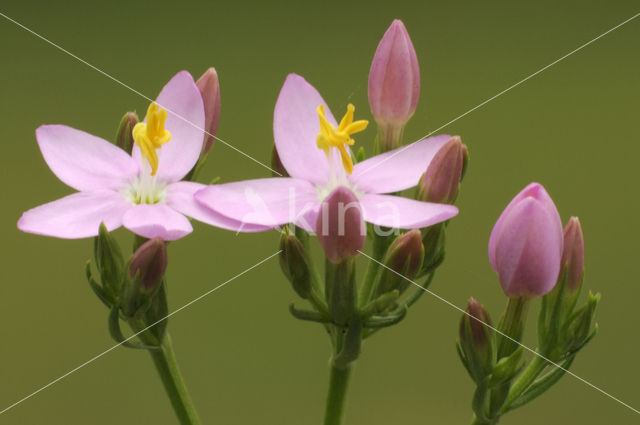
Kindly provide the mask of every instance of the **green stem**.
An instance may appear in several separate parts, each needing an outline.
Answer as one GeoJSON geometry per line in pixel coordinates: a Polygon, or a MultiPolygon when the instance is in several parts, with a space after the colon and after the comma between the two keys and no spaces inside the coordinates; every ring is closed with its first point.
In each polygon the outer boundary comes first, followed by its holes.
{"type": "Polygon", "coordinates": [[[324,425],[341,425],[344,414],[344,409],[349,378],[351,373],[352,365],[349,365],[345,368],[338,368],[332,364],[330,372],[330,379],[326,405],[324,425]]]}
{"type": "Polygon", "coordinates": [[[512,385],[501,410],[501,412],[506,412],[511,404],[520,397],[535,380],[545,368],[548,362],[539,356],[535,356],[534,358],[524,371],[512,385]]]}
{"type": "Polygon", "coordinates": [[[197,414],[192,401],[188,393],[182,377],[180,373],[173,349],[170,336],[167,332],[159,349],[149,351],[157,371],[163,383],[166,392],[169,398],[181,425],[200,425],[200,421],[197,414]]]}
{"type": "Polygon", "coordinates": [[[474,415],[471,425],[494,425],[498,423],[498,419],[494,419],[484,420],[480,419],[476,416],[474,415]]]}

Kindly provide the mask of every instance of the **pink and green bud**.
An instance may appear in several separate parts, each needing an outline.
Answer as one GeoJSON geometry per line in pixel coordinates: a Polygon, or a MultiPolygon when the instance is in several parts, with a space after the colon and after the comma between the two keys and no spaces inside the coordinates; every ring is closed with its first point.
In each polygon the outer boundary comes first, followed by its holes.
{"type": "Polygon", "coordinates": [[[564,268],[566,268],[567,276],[566,274],[567,282],[566,280],[568,290],[573,292],[579,288],[582,282],[584,273],[584,242],[583,235],[579,219],[576,217],[571,217],[563,231],[564,239],[564,246],[561,263],[562,268],[560,274],[564,273],[564,268]]]}
{"type": "Polygon", "coordinates": [[[403,128],[415,111],[420,91],[420,74],[417,56],[408,33],[403,23],[399,20],[394,20],[382,38],[376,50],[369,73],[368,94],[371,109],[379,128],[379,143],[382,151],[387,151],[400,146],[403,128]]]}
{"type": "Polygon", "coordinates": [[[220,90],[218,76],[215,68],[211,67],[195,82],[201,94],[204,106],[205,118],[205,129],[204,143],[202,153],[203,156],[210,150],[213,145],[218,126],[220,115],[220,90]]]}
{"type": "Polygon", "coordinates": [[[498,275],[505,294],[510,297],[531,296],[541,296],[549,292],[555,285],[560,269],[560,262],[563,250],[563,236],[561,220],[555,205],[543,186],[537,183],[531,183],[510,202],[497,221],[491,233],[488,252],[492,268],[498,275]]]}
{"type": "Polygon", "coordinates": [[[321,204],[316,224],[316,231],[318,239],[323,248],[328,259],[335,264],[357,256],[364,246],[366,235],[366,229],[363,219],[360,205],[354,193],[343,185],[332,191],[321,204]]]}
{"type": "Polygon", "coordinates": [[[167,255],[166,246],[164,240],[160,238],[155,238],[147,241],[138,248],[132,257],[129,266],[130,277],[139,279],[141,290],[148,292],[153,291],[161,281],[165,273],[167,265],[167,255]]]}
{"type": "Polygon", "coordinates": [[[386,267],[383,271],[378,289],[378,293],[382,294],[397,289],[401,294],[411,283],[408,281],[411,280],[417,275],[421,268],[425,251],[422,241],[422,235],[419,229],[414,229],[397,237],[392,243],[387,252],[384,259],[384,263],[386,267]]]}
{"type": "Polygon", "coordinates": [[[476,382],[481,382],[491,373],[494,362],[494,344],[490,319],[485,309],[478,301],[471,297],[468,302],[467,306],[460,322],[459,335],[459,349],[461,358],[472,378],[476,382]]]}
{"type": "Polygon", "coordinates": [[[122,118],[119,125],[116,137],[116,145],[128,153],[131,154],[134,142],[132,131],[135,126],[139,121],[137,114],[134,112],[127,112],[122,118]]]}
{"type": "Polygon", "coordinates": [[[457,196],[467,153],[466,147],[461,141],[460,137],[454,135],[446,144],[441,147],[432,160],[422,178],[419,186],[417,198],[422,201],[438,203],[452,204],[457,196]]]}

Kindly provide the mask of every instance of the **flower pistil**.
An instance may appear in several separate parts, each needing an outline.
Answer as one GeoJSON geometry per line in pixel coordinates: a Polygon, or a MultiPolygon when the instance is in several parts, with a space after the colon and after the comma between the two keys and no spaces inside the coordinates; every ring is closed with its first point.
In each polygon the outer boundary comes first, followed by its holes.
{"type": "Polygon", "coordinates": [[[156,151],[164,144],[170,141],[171,137],[171,133],[163,127],[167,118],[167,111],[164,109],[160,109],[157,103],[153,102],[149,106],[147,112],[147,122],[142,122],[135,125],[132,132],[135,143],[139,146],[142,156],[147,159],[151,167],[151,175],[155,177],[158,167],[158,157],[156,151]]]}
{"type": "Polygon", "coordinates": [[[337,129],[325,118],[325,105],[318,105],[317,110],[320,122],[320,131],[316,138],[317,147],[324,151],[328,159],[330,156],[330,147],[336,147],[340,153],[344,168],[347,173],[351,174],[353,170],[353,162],[346,149],[345,145],[352,146],[354,142],[350,135],[362,131],[367,127],[369,121],[363,120],[353,121],[354,113],[355,108],[353,104],[348,104],[347,111],[341,121],[337,129]]]}

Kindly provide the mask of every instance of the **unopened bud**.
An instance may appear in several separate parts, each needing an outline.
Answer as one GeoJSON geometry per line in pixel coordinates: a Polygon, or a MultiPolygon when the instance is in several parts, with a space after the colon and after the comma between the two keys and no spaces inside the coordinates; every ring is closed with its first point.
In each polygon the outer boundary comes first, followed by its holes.
{"type": "Polygon", "coordinates": [[[218,127],[220,115],[220,90],[218,76],[215,68],[211,67],[195,82],[200,92],[203,100],[205,116],[205,126],[204,130],[209,134],[204,134],[204,143],[201,156],[206,155],[213,145],[218,127]]]}
{"type": "Polygon", "coordinates": [[[418,273],[421,267],[424,255],[424,248],[422,242],[422,236],[420,230],[414,229],[397,237],[395,241],[391,244],[384,258],[385,267],[382,273],[378,289],[378,293],[382,294],[397,289],[400,293],[404,292],[411,283],[410,282],[418,273]]]}
{"type": "Polygon", "coordinates": [[[116,240],[109,232],[104,223],[101,222],[98,235],[95,240],[94,250],[96,265],[100,275],[103,287],[114,297],[118,297],[122,284],[123,280],[124,260],[119,246],[116,240]]]}
{"type": "Polygon", "coordinates": [[[130,261],[129,268],[131,278],[139,278],[141,289],[149,292],[154,290],[161,281],[165,273],[167,265],[167,254],[165,242],[160,238],[154,238],[146,242],[139,247],[133,255],[130,261]]]}
{"type": "Polygon", "coordinates": [[[366,235],[366,229],[363,219],[360,205],[354,193],[344,186],[340,186],[328,195],[322,203],[316,226],[317,237],[324,250],[327,257],[331,262],[336,263],[357,256],[364,246],[366,235]]]}
{"type": "Polygon", "coordinates": [[[283,273],[291,283],[294,289],[299,296],[304,299],[308,299],[311,289],[311,279],[307,254],[300,240],[288,230],[282,233],[280,244],[280,263],[283,273]]]}
{"type": "Polygon", "coordinates": [[[454,136],[440,148],[429,165],[421,180],[418,191],[417,199],[428,202],[452,204],[457,195],[461,179],[465,161],[465,147],[462,143],[460,137],[454,136]]]}
{"type": "Polygon", "coordinates": [[[471,297],[468,301],[465,314],[463,314],[460,324],[460,347],[464,355],[463,361],[465,361],[467,368],[475,381],[480,382],[490,373],[493,366],[493,342],[491,324],[489,317],[485,309],[478,301],[471,297]]]}
{"type": "Polygon", "coordinates": [[[561,277],[566,267],[567,277],[566,285],[568,290],[573,292],[579,288],[582,282],[584,273],[584,242],[583,235],[579,219],[576,217],[571,217],[563,231],[564,243],[561,265],[561,277]]]}
{"type": "Polygon", "coordinates": [[[371,109],[379,129],[379,143],[382,151],[387,151],[399,147],[401,142],[403,128],[415,111],[420,91],[420,73],[417,56],[408,33],[402,21],[394,20],[382,38],[376,50],[370,69],[368,84],[368,96],[371,109]]]}
{"type": "Polygon", "coordinates": [[[131,154],[134,142],[132,131],[135,126],[139,121],[137,114],[134,112],[127,112],[122,118],[119,125],[116,137],[116,144],[122,149],[128,153],[131,154]]]}

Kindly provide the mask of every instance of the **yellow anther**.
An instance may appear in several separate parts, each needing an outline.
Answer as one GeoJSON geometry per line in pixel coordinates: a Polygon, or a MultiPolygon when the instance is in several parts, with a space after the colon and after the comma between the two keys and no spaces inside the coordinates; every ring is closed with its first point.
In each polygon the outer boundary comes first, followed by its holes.
{"type": "Polygon", "coordinates": [[[337,129],[326,119],[324,105],[318,105],[317,110],[320,122],[320,131],[316,139],[317,146],[324,151],[329,159],[329,151],[331,147],[337,148],[340,153],[344,168],[347,173],[351,174],[353,170],[353,162],[346,149],[345,145],[353,145],[354,141],[350,136],[365,129],[368,124],[368,120],[353,121],[355,107],[351,104],[348,104],[347,111],[341,121],[337,129]]]}
{"type": "Polygon", "coordinates": [[[140,148],[142,156],[148,160],[152,170],[151,175],[153,176],[156,174],[158,166],[158,157],[156,151],[164,144],[170,141],[171,137],[171,133],[164,128],[165,123],[167,116],[167,112],[163,109],[159,109],[157,103],[153,102],[149,105],[147,112],[146,123],[142,122],[135,125],[132,132],[135,142],[140,148]]]}

